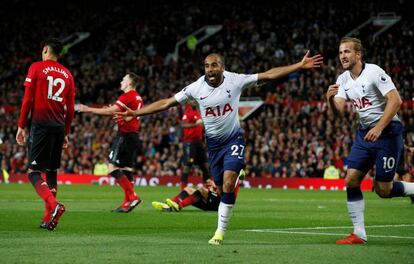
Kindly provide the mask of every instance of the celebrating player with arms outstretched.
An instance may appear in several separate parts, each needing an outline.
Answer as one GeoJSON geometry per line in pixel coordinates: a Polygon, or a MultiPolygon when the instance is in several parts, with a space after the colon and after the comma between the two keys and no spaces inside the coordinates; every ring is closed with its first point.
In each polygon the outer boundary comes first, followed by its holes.
{"type": "Polygon", "coordinates": [[[402,102],[400,96],[391,79],[379,66],[362,62],[362,45],[360,39],[345,37],[340,41],[339,52],[339,59],[345,71],[338,78],[336,83],[328,87],[327,96],[330,107],[334,113],[343,114],[346,100],[351,100],[359,116],[360,122],[359,129],[349,155],[349,163],[346,177],[348,213],[352,220],[354,227],[354,232],[344,239],[338,240],[336,244],[365,244],[367,240],[364,221],[364,211],[365,205],[360,186],[362,180],[368,171],[375,165],[376,171],[374,186],[376,193],[383,198],[389,198],[409,195],[414,193],[414,183],[400,182],[394,182],[393,179],[403,145],[403,127],[397,115],[399,109],[402,102]]]}
{"type": "Polygon", "coordinates": [[[205,129],[208,151],[210,170],[221,196],[221,200],[218,211],[218,226],[214,236],[208,243],[216,246],[222,244],[224,235],[227,229],[235,202],[234,186],[240,171],[245,166],[244,155],[245,143],[242,130],[239,123],[238,114],[239,99],[242,91],[247,88],[256,85],[257,81],[276,79],[298,70],[320,67],[324,58],[320,55],[309,57],[309,50],[300,62],[287,66],[273,68],[265,72],[254,74],[241,74],[225,71],[225,65],[223,57],[217,53],[209,54],[204,61],[204,67],[205,75],[189,85],[170,98],[159,100],[135,112],[130,110],[120,114],[141,116],[159,112],[179,104],[183,104],[189,100],[194,99],[199,107],[205,129]]]}

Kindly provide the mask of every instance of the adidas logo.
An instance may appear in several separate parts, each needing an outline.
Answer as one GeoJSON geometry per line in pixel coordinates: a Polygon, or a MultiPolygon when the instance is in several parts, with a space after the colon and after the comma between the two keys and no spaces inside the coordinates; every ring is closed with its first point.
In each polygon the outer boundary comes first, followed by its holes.
{"type": "Polygon", "coordinates": [[[37,165],[37,162],[35,160],[30,164],[33,165],[37,165]]]}

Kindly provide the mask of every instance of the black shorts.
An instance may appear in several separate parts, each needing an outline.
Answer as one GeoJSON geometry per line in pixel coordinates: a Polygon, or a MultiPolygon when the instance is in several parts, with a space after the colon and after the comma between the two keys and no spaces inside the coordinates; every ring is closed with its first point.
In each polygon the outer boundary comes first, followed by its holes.
{"type": "Polygon", "coordinates": [[[127,133],[125,134],[117,135],[113,141],[111,146],[111,150],[109,154],[109,162],[117,167],[122,168],[129,167],[133,168],[136,162],[136,159],[140,144],[139,143],[139,137],[137,133],[127,133]]]}
{"type": "Polygon", "coordinates": [[[209,191],[208,193],[208,197],[206,201],[202,199],[201,199],[196,203],[192,205],[202,210],[209,211],[218,211],[218,209],[220,202],[220,196],[215,192],[209,191]]]}
{"type": "Polygon", "coordinates": [[[35,170],[55,170],[60,168],[61,159],[62,151],[62,147],[64,142],[65,132],[65,126],[48,126],[33,124],[31,127],[28,142],[28,164],[30,169],[35,170]]]}
{"type": "Polygon", "coordinates": [[[203,164],[207,162],[206,150],[203,143],[201,142],[192,142],[190,143],[185,143],[184,150],[184,165],[197,165],[201,166],[203,164]]]}

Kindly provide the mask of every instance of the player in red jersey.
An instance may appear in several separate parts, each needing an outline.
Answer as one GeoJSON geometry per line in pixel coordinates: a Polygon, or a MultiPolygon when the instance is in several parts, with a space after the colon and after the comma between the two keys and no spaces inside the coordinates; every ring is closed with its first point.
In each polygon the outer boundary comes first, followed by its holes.
{"type": "Polygon", "coordinates": [[[65,207],[56,200],[57,188],[57,170],[60,166],[62,147],[66,147],[68,143],[68,136],[74,113],[74,100],[75,96],[74,81],[70,71],[57,61],[62,50],[62,43],[58,40],[53,38],[45,41],[43,45],[42,54],[42,61],[36,62],[31,65],[27,76],[24,83],[25,89],[25,93],[22,104],[16,137],[16,140],[19,145],[24,145],[26,140],[26,129],[28,122],[29,113],[31,113],[31,123],[30,134],[28,140],[28,161],[29,165],[28,176],[35,189],[38,194],[45,202],[45,212],[42,223],[40,227],[52,230],[56,228],[59,219],[65,211],[65,207]],[[43,171],[46,175],[46,182],[40,177],[43,171]]]}
{"type": "MultiPolygon", "coordinates": [[[[175,197],[166,199],[164,204],[164,202],[152,201],[152,207],[158,210],[166,212],[173,212],[171,211],[179,212],[184,208],[192,205],[204,211],[218,211],[219,206],[221,198],[218,190],[213,180],[207,179],[204,185],[194,188],[187,186],[177,195],[175,197]]],[[[245,174],[244,169],[242,169],[239,174],[238,178],[236,181],[234,192],[237,198],[240,182],[244,180],[245,174]]]]}
{"type": "MultiPolygon", "coordinates": [[[[138,118],[131,118],[126,121],[118,120],[118,134],[112,143],[109,155],[109,174],[115,178],[124,191],[124,200],[121,206],[113,210],[113,212],[127,213],[133,210],[137,205],[141,203],[141,199],[136,194],[133,189],[133,168],[139,147],[139,139],[138,135],[139,127],[139,122],[138,118]]],[[[135,89],[140,78],[135,74],[129,71],[123,78],[120,89],[124,92],[118,99],[115,104],[105,108],[95,108],[86,106],[81,104],[77,106],[77,111],[82,112],[88,112],[100,115],[112,116],[116,112],[125,110],[125,106],[136,110],[142,107],[143,103],[142,99],[135,89]]]]}
{"type": "Polygon", "coordinates": [[[201,115],[197,110],[194,102],[193,102],[186,105],[181,124],[183,128],[184,157],[184,166],[183,173],[180,180],[181,182],[181,192],[187,186],[188,182],[188,177],[191,169],[193,165],[197,165],[201,169],[203,176],[203,182],[206,183],[208,179],[210,179],[206,154],[206,150],[203,141],[203,128],[202,124],[201,115]]]}

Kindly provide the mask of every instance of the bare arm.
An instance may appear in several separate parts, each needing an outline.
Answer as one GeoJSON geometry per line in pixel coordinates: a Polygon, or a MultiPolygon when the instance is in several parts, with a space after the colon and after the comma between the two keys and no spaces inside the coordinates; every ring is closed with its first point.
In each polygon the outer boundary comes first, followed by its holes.
{"type": "Polygon", "coordinates": [[[368,132],[364,138],[364,140],[371,141],[376,141],[379,137],[386,126],[391,122],[392,118],[396,115],[400,108],[402,103],[402,101],[399,94],[397,90],[393,89],[384,96],[387,98],[386,108],[385,106],[384,112],[382,116],[376,125],[371,129],[368,132]]]}
{"type": "Polygon", "coordinates": [[[116,112],[120,111],[121,109],[116,105],[112,105],[108,107],[100,108],[89,107],[85,105],[80,104],[79,106],[78,104],[78,112],[85,112],[92,113],[100,115],[112,115],[116,112]]]}
{"type": "Polygon", "coordinates": [[[345,99],[336,97],[335,99],[335,96],[338,92],[339,86],[338,84],[333,84],[335,85],[330,85],[326,94],[328,103],[329,109],[331,109],[335,115],[339,115],[342,116],[344,115],[345,103],[345,99]]]}
{"type": "Polygon", "coordinates": [[[127,107],[125,112],[117,112],[115,113],[116,115],[115,119],[124,118],[127,116],[142,116],[156,113],[167,110],[168,109],[175,106],[179,105],[179,104],[175,98],[175,96],[171,96],[173,97],[162,99],[145,106],[142,108],[135,111],[132,110],[127,107]]]}
{"type": "Polygon", "coordinates": [[[281,77],[285,76],[293,72],[303,69],[317,68],[320,67],[323,62],[323,57],[319,54],[312,57],[309,57],[309,51],[307,51],[305,55],[301,61],[295,64],[289,65],[288,66],[276,67],[264,72],[258,74],[258,81],[264,80],[268,80],[277,79],[281,77]]]}

